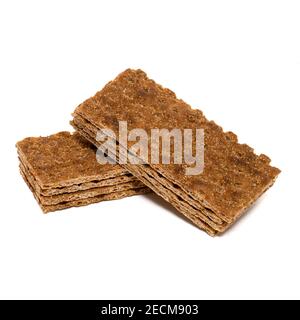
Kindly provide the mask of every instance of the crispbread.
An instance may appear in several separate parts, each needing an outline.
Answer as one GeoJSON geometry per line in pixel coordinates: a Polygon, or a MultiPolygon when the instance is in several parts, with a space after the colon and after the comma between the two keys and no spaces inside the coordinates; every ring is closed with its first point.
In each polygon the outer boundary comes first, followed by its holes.
{"type": "Polygon", "coordinates": [[[106,179],[128,174],[128,172],[118,165],[101,165],[96,161],[95,152],[95,148],[88,142],[76,133],[72,134],[68,132],[61,132],[47,137],[29,137],[17,143],[18,152],[23,162],[30,170],[38,182],[42,189],[64,187],[94,181],[100,181],[106,179]]]}
{"type": "Polygon", "coordinates": [[[123,183],[119,183],[115,185],[106,186],[93,188],[71,192],[49,196],[45,196],[39,193],[35,188],[35,184],[33,176],[28,172],[22,164],[20,164],[20,168],[22,172],[26,177],[27,180],[35,191],[40,203],[43,205],[55,205],[64,202],[79,201],[87,198],[91,198],[96,197],[103,194],[108,194],[116,192],[123,191],[131,189],[136,189],[144,187],[143,183],[137,179],[135,179],[132,181],[123,183]]]}
{"type": "Polygon", "coordinates": [[[117,199],[132,195],[146,193],[150,191],[142,183],[123,168],[118,165],[100,165],[96,159],[95,148],[88,141],[84,139],[77,133],[71,134],[67,132],[62,132],[48,137],[31,138],[27,138],[17,143],[17,147],[20,161],[20,171],[25,181],[30,188],[39,204],[44,212],[48,212],[76,206],[81,206],[106,200],[110,200],[117,199]]]}
{"type": "Polygon", "coordinates": [[[58,204],[54,205],[45,205],[41,204],[32,187],[23,172],[20,169],[20,172],[24,180],[32,192],[43,212],[46,213],[66,209],[73,207],[78,207],[100,202],[104,201],[121,199],[127,197],[135,195],[139,195],[149,193],[149,188],[145,187],[135,189],[131,189],[123,191],[119,191],[108,194],[104,194],[94,197],[81,200],[77,200],[58,204]]]}
{"type": "MultiPolygon", "coordinates": [[[[176,201],[168,195],[163,195],[164,182],[169,183],[184,193],[184,197],[197,201],[199,211],[207,210],[215,217],[225,222],[222,228],[217,227],[218,231],[223,231],[231,224],[263,193],[273,184],[280,170],[269,165],[270,159],[264,155],[257,156],[249,146],[238,143],[236,135],[231,132],[226,133],[212,121],[208,121],[200,110],[192,110],[190,106],[178,99],[173,92],[160,86],[148,78],[143,71],[128,69],[108,84],[93,97],[87,100],[75,109],[73,123],[80,132],[90,136],[91,140],[95,140],[95,131],[104,128],[109,128],[117,134],[119,127],[119,121],[127,121],[128,129],[142,128],[150,135],[151,128],[182,129],[189,128],[194,130],[198,128],[204,129],[205,135],[205,166],[202,174],[195,176],[188,176],[184,174],[186,165],[170,164],[166,165],[149,163],[140,165],[125,164],[126,168],[168,201],[184,214],[189,215],[177,206],[176,201]],[[150,185],[149,173],[157,172],[162,180],[156,188],[150,185]],[[85,124],[89,124],[90,128],[85,124]]],[[[135,142],[128,141],[128,149],[135,142]]],[[[199,217],[203,222],[204,218],[199,214],[199,217]]],[[[171,190],[172,195],[176,192],[171,190]]]]}

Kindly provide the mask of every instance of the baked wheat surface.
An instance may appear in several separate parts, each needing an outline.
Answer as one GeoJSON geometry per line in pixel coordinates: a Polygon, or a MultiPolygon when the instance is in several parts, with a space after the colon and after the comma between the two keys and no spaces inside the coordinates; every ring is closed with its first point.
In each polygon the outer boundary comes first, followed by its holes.
{"type": "MultiPolygon", "coordinates": [[[[165,128],[169,129],[178,128],[205,129],[205,167],[202,174],[195,176],[185,176],[186,165],[171,164],[167,165],[149,165],[155,170],[178,185],[184,190],[218,215],[231,222],[238,218],[254,201],[272,185],[280,172],[277,168],[270,166],[270,159],[264,155],[256,155],[248,145],[238,143],[237,136],[231,132],[224,133],[223,129],[212,121],[208,121],[201,111],[192,109],[188,104],[178,98],[171,90],[164,88],[148,78],[144,71],[128,69],[122,73],[114,80],[110,82],[100,91],[77,107],[73,116],[79,115],[97,128],[108,128],[118,132],[119,121],[127,121],[128,129],[141,128],[150,133],[151,128],[165,128]]],[[[128,148],[134,142],[128,142],[128,148]]]]}

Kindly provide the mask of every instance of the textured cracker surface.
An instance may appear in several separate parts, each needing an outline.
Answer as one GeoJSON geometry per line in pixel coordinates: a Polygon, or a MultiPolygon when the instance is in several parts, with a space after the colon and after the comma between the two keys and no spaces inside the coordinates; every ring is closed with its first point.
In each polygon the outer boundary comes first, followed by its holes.
{"type": "Polygon", "coordinates": [[[89,182],[97,179],[97,181],[113,177],[124,175],[128,173],[126,170],[118,165],[107,164],[102,166],[97,162],[95,154],[95,148],[88,142],[76,133],[72,134],[68,132],[62,132],[46,137],[34,137],[26,138],[16,144],[20,156],[25,165],[28,166],[32,174],[35,177],[42,189],[57,187],[69,186],[78,183],[89,182]]]}
{"type": "MultiPolygon", "coordinates": [[[[78,115],[88,121],[96,128],[109,128],[118,133],[118,121],[126,120],[128,124],[128,130],[135,128],[143,128],[149,133],[152,128],[189,128],[193,129],[200,128],[205,129],[205,165],[204,172],[197,176],[185,176],[185,165],[149,165],[166,178],[175,183],[187,193],[227,221],[233,221],[263,193],[273,184],[280,170],[269,165],[270,159],[264,155],[257,156],[250,147],[244,144],[239,144],[236,135],[230,132],[225,133],[222,128],[212,121],[208,121],[201,111],[192,109],[188,104],[177,98],[173,92],[160,86],[148,78],[142,70],[132,70],[128,69],[108,84],[93,97],[87,100],[76,108],[74,116],[78,115]]],[[[126,166],[130,170],[130,166],[126,166]]]]}
{"type": "Polygon", "coordinates": [[[123,168],[118,165],[100,165],[96,160],[95,147],[77,133],[71,134],[68,132],[61,132],[48,137],[27,138],[17,143],[17,147],[20,161],[20,172],[43,211],[47,212],[59,210],[76,206],[81,206],[108,200],[118,199],[133,195],[148,193],[151,190],[144,186],[142,182],[130,174],[123,168]]]}

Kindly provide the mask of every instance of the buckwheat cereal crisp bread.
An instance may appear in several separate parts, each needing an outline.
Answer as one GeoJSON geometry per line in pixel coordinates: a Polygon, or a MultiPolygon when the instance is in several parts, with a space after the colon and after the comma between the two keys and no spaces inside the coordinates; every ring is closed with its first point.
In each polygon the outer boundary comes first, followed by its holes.
{"type": "MultiPolygon", "coordinates": [[[[127,163],[122,165],[139,179],[202,229],[206,230],[208,225],[213,230],[215,234],[223,232],[239,217],[272,185],[280,172],[277,168],[270,166],[270,159],[264,155],[256,155],[248,145],[238,143],[237,136],[231,132],[224,132],[221,127],[211,121],[207,120],[200,110],[194,110],[182,100],[178,99],[172,91],[157,84],[142,71],[128,69],[108,84],[94,96],[78,106],[73,114],[72,124],[76,130],[90,141],[96,145],[101,146],[96,140],[97,131],[104,128],[112,129],[118,138],[119,126],[119,121],[127,121],[128,131],[137,128],[143,128],[151,137],[151,128],[163,128],[171,130],[175,128],[184,129],[204,129],[204,170],[200,175],[189,176],[185,174],[186,164],[153,164],[149,163],[138,165],[127,163]]],[[[120,143],[118,148],[128,150],[135,142],[128,141],[127,148],[120,143]]]]}
{"type": "Polygon", "coordinates": [[[48,137],[27,138],[17,143],[17,147],[20,163],[20,172],[44,212],[48,212],[67,208],[75,206],[80,206],[107,200],[117,199],[136,194],[142,194],[151,191],[138,180],[118,165],[100,165],[96,159],[95,148],[77,133],[71,134],[68,132],[61,132],[48,137]]]}
{"type": "Polygon", "coordinates": [[[20,169],[32,187],[35,191],[35,193],[38,198],[40,203],[44,205],[53,205],[61,203],[66,202],[81,200],[96,197],[105,194],[127,190],[145,187],[143,183],[137,179],[133,179],[131,182],[119,183],[115,185],[111,185],[99,187],[92,188],[88,189],[65,193],[61,193],[49,196],[45,196],[38,192],[35,188],[35,181],[33,176],[26,170],[22,164],[20,164],[20,169]]]}

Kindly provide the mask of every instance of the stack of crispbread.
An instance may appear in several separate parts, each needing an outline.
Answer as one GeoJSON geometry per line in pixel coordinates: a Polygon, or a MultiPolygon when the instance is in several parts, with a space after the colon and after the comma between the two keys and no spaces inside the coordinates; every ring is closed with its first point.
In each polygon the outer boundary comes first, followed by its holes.
{"type": "MultiPolygon", "coordinates": [[[[129,163],[121,164],[125,168],[156,193],[170,203],[180,212],[200,228],[212,236],[225,231],[232,224],[273,184],[281,170],[269,165],[270,159],[264,155],[256,155],[249,146],[238,143],[236,135],[231,132],[224,132],[221,127],[205,118],[201,111],[192,109],[189,105],[177,98],[173,92],[164,88],[148,78],[144,71],[128,69],[108,84],[93,97],[87,100],[76,108],[72,124],[77,131],[96,146],[101,148],[101,144],[97,141],[96,136],[100,129],[107,128],[114,131],[118,138],[119,126],[119,121],[127,121],[128,129],[143,128],[150,137],[152,128],[182,129],[189,128],[194,130],[198,128],[204,129],[205,134],[204,143],[204,170],[200,175],[185,175],[186,164],[154,164],[150,162],[138,165],[129,163]]],[[[129,141],[127,147],[118,141],[118,149],[125,155],[134,143],[129,141]]],[[[110,152],[117,150],[111,146],[110,152]]]]}
{"type": "Polygon", "coordinates": [[[100,165],[96,159],[96,151],[94,147],[77,133],[72,134],[68,132],[61,132],[47,137],[27,138],[17,143],[17,147],[20,163],[20,171],[25,181],[33,193],[37,201],[45,213],[71,207],[86,205],[106,200],[113,200],[133,195],[146,193],[150,191],[145,185],[120,166],[115,164],[100,165]]]}

